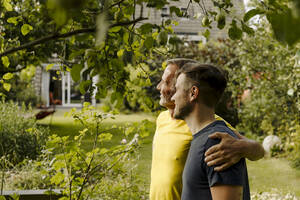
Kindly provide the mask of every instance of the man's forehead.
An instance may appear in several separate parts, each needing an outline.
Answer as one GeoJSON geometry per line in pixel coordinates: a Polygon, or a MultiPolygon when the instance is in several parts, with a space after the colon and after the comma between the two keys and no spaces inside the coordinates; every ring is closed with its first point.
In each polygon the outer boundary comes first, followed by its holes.
{"type": "Polygon", "coordinates": [[[175,74],[178,68],[177,66],[173,64],[169,64],[169,66],[168,64],[165,70],[164,69],[163,77],[166,78],[170,76],[176,75],[175,74]]]}
{"type": "Polygon", "coordinates": [[[184,81],[185,83],[185,75],[183,74],[181,74],[177,77],[176,82],[176,86],[181,85],[184,81]]]}

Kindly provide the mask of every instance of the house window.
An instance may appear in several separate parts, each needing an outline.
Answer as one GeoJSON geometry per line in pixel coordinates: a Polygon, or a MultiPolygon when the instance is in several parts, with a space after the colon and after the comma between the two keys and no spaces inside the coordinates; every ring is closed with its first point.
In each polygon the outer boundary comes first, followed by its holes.
{"type": "Polygon", "coordinates": [[[164,18],[169,18],[170,16],[169,9],[165,7],[164,6],[161,10],[161,17],[164,18]]]}
{"type": "Polygon", "coordinates": [[[181,11],[183,15],[182,18],[189,18],[189,13],[187,12],[187,8],[181,8],[181,11]]]}

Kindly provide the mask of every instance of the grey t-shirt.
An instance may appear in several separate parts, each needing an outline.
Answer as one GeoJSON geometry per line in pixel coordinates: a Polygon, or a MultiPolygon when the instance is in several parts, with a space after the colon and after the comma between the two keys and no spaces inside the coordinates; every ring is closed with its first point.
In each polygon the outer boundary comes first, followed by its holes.
{"type": "Polygon", "coordinates": [[[219,143],[221,140],[211,139],[207,137],[214,132],[226,132],[232,136],[237,137],[231,129],[229,129],[223,121],[215,121],[207,126],[196,134],[194,135],[186,162],[183,174],[183,187],[181,199],[184,200],[200,200],[198,199],[208,200],[212,199],[210,188],[211,187],[218,184],[225,185],[238,185],[243,186],[243,200],[250,200],[250,195],[248,179],[247,170],[245,159],[241,159],[238,163],[221,172],[214,171],[214,166],[209,167],[204,161],[205,157],[204,154],[207,149],[214,145],[219,143]]]}

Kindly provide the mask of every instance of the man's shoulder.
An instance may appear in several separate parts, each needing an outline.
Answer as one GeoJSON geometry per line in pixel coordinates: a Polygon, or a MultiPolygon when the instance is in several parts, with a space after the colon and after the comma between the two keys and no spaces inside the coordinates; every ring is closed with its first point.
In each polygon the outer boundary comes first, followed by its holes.
{"type": "Polygon", "coordinates": [[[205,146],[206,149],[220,142],[220,139],[212,139],[208,136],[216,132],[222,132],[227,133],[236,138],[237,138],[236,134],[228,127],[224,121],[219,121],[217,120],[203,130],[196,134],[199,134],[200,135],[193,140],[197,140],[198,146],[205,146]]]}
{"type": "Polygon", "coordinates": [[[231,130],[236,131],[236,130],[231,124],[221,117],[219,115],[215,114],[215,118],[216,120],[225,122],[226,126],[231,129],[231,130]]]}
{"type": "Polygon", "coordinates": [[[234,131],[234,129],[232,129],[229,125],[228,127],[228,123],[225,122],[227,121],[216,121],[216,125],[213,127],[212,128],[210,135],[211,134],[215,132],[222,132],[227,133],[236,138],[238,138],[234,131]]]}
{"type": "Polygon", "coordinates": [[[159,124],[159,123],[167,121],[171,119],[171,118],[170,114],[168,110],[164,111],[160,112],[160,113],[157,118],[156,121],[157,124],[159,124]]]}
{"type": "Polygon", "coordinates": [[[159,119],[160,118],[171,118],[170,112],[167,110],[160,112],[157,118],[159,119]]]}

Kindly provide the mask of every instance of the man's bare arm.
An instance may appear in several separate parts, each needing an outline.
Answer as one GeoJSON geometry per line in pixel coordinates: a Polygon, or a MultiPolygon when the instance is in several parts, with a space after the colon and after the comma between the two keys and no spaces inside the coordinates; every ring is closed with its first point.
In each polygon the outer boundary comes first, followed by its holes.
{"type": "Polygon", "coordinates": [[[215,139],[221,139],[220,143],[211,147],[206,151],[205,156],[205,161],[209,167],[215,165],[217,166],[213,169],[216,171],[222,171],[226,169],[239,161],[243,157],[253,161],[257,160],[263,157],[265,152],[261,144],[253,140],[251,140],[243,136],[236,132],[236,133],[239,138],[238,140],[227,133],[216,132],[208,137],[215,139]]]}
{"type": "Polygon", "coordinates": [[[242,186],[224,185],[217,185],[210,188],[213,200],[241,200],[242,196],[242,186]]]}

